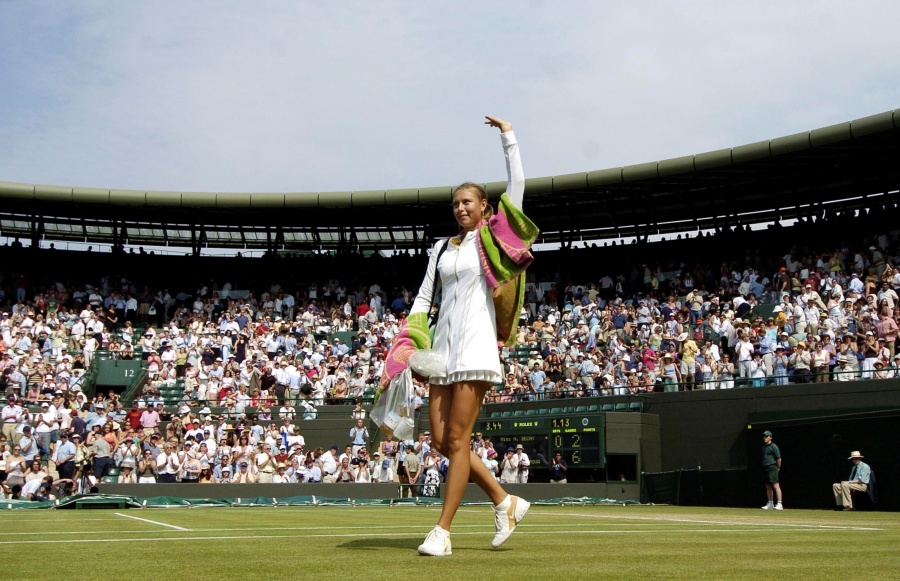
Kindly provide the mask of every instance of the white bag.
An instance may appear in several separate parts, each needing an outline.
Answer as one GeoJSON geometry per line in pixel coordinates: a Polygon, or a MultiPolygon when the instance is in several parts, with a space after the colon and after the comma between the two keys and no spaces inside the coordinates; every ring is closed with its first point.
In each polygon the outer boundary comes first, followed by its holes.
{"type": "Polygon", "coordinates": [[[407,368],[392,379],[387,390],[383,392],[370,413],[371,418],[386,434],[390,434],[400,440],[407,440],[412,439],[414,434],[415,392],[410,369],[407,368]]]}

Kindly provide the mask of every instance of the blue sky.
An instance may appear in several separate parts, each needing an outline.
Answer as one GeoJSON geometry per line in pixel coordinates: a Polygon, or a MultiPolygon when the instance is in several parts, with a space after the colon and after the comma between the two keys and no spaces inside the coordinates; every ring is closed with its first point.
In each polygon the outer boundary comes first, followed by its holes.
{"type": "Polygon", "coordinates": [[[485,113],[506,117],[516,125],[527,177],[548,176],[657,160],[777,137],[900,107],[900,37],[896,33],[895,2],[549,2],[301,2],[45,2],[0,0],[0,181],[149,190],[282,192],[358,190],[433,186],[505,179],[497,132],[481,125],[485,113]]]}

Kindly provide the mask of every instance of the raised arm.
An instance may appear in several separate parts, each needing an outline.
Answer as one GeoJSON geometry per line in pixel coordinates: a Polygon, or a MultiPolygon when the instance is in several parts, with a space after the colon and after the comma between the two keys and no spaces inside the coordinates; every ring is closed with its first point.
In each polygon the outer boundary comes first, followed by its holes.
{"type": "Polygon", "coordinates": [[[524,195],[524,175],[518,146],[511,122],[487,115],[485,124],[498,128],[501,132],[501,140],[504,150],[506,162],[508,179],[506,192],[514,206],[521,209],[524,195]]]}

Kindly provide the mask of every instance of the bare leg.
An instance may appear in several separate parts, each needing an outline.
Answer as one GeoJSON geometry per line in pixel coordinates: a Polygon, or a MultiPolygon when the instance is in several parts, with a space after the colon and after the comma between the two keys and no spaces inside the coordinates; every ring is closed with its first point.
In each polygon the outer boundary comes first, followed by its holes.
{"type": "Polygon", "coordinates": [[[449,464],[442,511],[438,524],[442,529],[449,530],[453,519],[458,508],[470,477],[484,490],[496,505],[505,498],[506,494],[496,481],[491,477],[487,469],[481,461],[470,449],[470,437],[486,391],[490,386],[482,382],[455,384],[451,386],[432,386],[430,390],[430,403],[429,410],[433,443],[438,450],[449,459],[449,464]]]}

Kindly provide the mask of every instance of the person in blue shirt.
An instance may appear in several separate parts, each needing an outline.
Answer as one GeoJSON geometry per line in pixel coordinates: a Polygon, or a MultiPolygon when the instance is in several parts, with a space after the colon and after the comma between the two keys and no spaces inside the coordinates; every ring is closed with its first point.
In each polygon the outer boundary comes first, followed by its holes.
{"type": "Polygon", "coordinates": [[[867,492],[871,477],[871,469],[869,465],[862,461],[863,455],[858,451],[853,451],[848,459],[852,461],[852,465],[851,472],[847,480],[833,484],[833,490],[836,506],[845,511],[853,511],[852,498],[852,492],[855,491],[867,492]]]}

